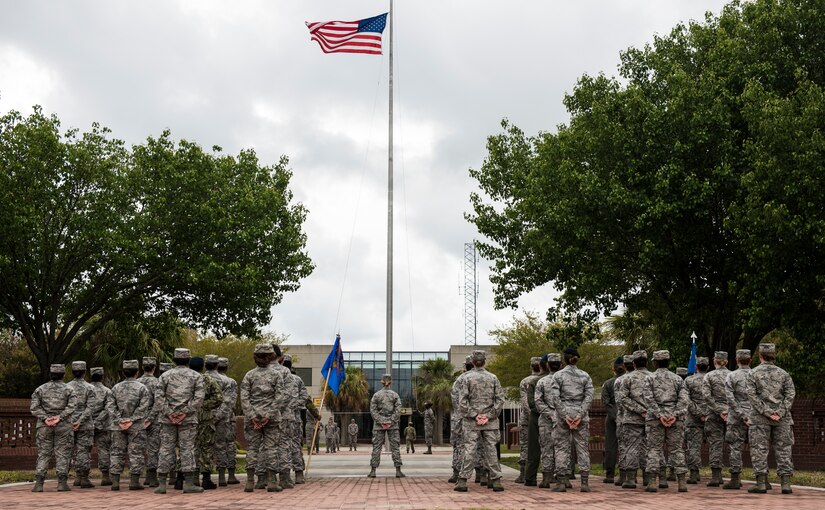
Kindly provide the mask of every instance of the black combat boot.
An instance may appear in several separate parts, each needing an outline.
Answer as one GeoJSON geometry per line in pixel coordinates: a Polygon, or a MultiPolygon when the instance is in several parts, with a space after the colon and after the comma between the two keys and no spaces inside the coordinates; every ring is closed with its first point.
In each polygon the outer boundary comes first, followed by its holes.
{"type": "Polygon", "coordinates": [[[290,475],[292,470],[285,470],[280,472],[279,481],[280,479],[280,485],[285,489],[291,489],[295,487],[292,481],[290,475]]]}
{"type": "Polygon", "coordinates": [[[614,471],[610,471],[605,473],[605,475],[603,479],[603,483],[615,483],[614,471]]]}
{"type": "Polygon", "coordinates": [[[699,469],[691,468],[690,471],[690,475],[686,483],[689,484],[697,484],[700,480],[700,474],[699,469]]]}
{"type": "MultiPolygon", "coordinates": [[[[257,482],[254,487],[256,489],[266,489],[268,484],[267,477],[268,479],[267,473],[259,473],[257,477],[257,482]]],[[[274,480],[269,480],[274,483],[277,483],[277,478],[274,480]]],[[[273,470],[272,473],[276,473],[273,470]]]]}
{"type": "Polygon", "coordinates": [[[227,485],[225,473],[225,468],[217,468],[218,474],[218,485],[219,487],[223,487],[227,485]]]}
{"type": "Polygon", "coordinates": [[[404,475],[402,471],[400,466],[396,466],[396,472],[395,477],[398,478],[403,478],[407,475],[404,475]]]}
{"type": "Polygon", "coordinates": [[[367,476],[369,478],[376,478],[376,469],[375,467],[371,467],[371,470],[367,476]]]}
{"type": "Polygon", "coordinates": [[[179,471],[178,471],[176,472],[175,473],[175,480],[174,489],[177,490],[183,490],[184,480],[184,473],[179,471]]]}
{"type": "Polygon", "coordinates": [[[479,483],[481,482],[481,478],[482,468],[476,468],[475,471],[475,477],[474,481],[475,483],[479,483]]]}
{"type": "Polygon", "coordinates": [[[240,480],[237,479],[235,475],[235,469],[233,468],[229,468],[228,471],[227,485],[232,485],[239,484],[240,480]]]}
{"type": "Polygon", "coordinates": [[[202,477],[201,486],[204,490],[210,490],[217,489],[217,485],[211,480],[211,472],[201,472],[202,477]]]}
{"type": "Polygon", "coordinates": [[[81,474],[80,483],[80,487],[84,489],[87,488],[94,488],[95,486],[91,481],[89,477],[90,470],[85,468],[81,474]]]}
{"type": "Polygon", "coordinates": [[[459,471],[455,469],[453,469],[453,473],[451,478],[448,479],[448,483],[456,483],[458,480],[459,475],[459,471]]]}
{"type": "Polygon", "coordinates": [[[619,469],[619,476],[617,480],[614,483],[615,486],[622,486],[627,478],[627,474],[626,470],[622,469],[619,469]]]}
{"type": "Polygon", "coordinates": [[[157,469],[148,469],[146,475],[146,480],[144,484],[150,487],[157,487],[159,483],[157,469]]]}

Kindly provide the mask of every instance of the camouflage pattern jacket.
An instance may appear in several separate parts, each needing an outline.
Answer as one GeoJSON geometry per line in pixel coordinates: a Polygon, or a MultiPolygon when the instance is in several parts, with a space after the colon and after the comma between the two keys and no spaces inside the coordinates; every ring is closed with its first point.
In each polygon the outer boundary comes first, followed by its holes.
{"type": "Polygon", "coordinates": [[[248,424],[254,418],[267,418],[274,423],[282,420],[282,414],[287,406],[288,398],[285,392],[285,384],[282,373],[268,367],[257,367],[246,373],[240,385],[240,398],[245,419],[248,424]]]}
{"type": "Polygon", "coordinates": [[[201,374],[181,364],[165,372],[160,376],[155,394],[155,405],[158,411],[158,420],[164,424],[173,424],[169,419],[169,415],[176,412],[183,412],[186,416],[181,425],[197,424],[197,412],[203,403],[205,394],[204,381],[201,374]]]}
{"type": "Polygon", "coordinates": [[[656,421],[663,416],[669,417],[674,416],[679,420],[685,419],[690,401],[688,392],[681,377],[672,372],[666,368],[658,368],[646,379],[643,392],[647,410],[646,421],[656,421]]]}
{"type": "Polygon", "coordinates": [[[622,424],[645,425],[645,415],[647,411],[644,395],[645,380],[652,374],[645,368],[639,368],[623,377],[619,388],[616,395],[617,401],[623,410],[622,419],[622,424]]]}
{"type": "Polygon", "coordinates": [[[390,423],[389,430],[398,430],[400,417],[400,397],[396,392],[386,387],[383,387],[373,395],[370,404],[370,410],[374,423],[373,431],[382,430],[382,423],[390,423]]]}
{"type": "Polygon", "coordinates": [[[94,431],[93,409],[95,406],[96,394],[91,384],[82,379],[74,379],[67,384],[75,394],[76,398],[76,405],[75,410],[71,418],[72,423],[80,423],[79,431],[94,431]]]}
{"type": "Polygon", "coordinates": [[[113,387],[106,403],[106,408],[111,420],[110,431],[120,431],[119,424],[122,420],[129,420],[133,422],[131,426],[131,430],[144,430],[144,421],[149,415],[151,401],[148,388],[136,379],[126,379],[113,387]]]}
{"type": "Polygon", "coordinates": [[[782,420],[789,419],[793,423],[790,413],[795,396],[795,387],[791,377],[787,372],[771,363],[766,363],[761,364],[752,370],[748,379],[747,392],[751,407],[750,415],[752,422],[763,423],[771,423],[770,416],[773,412],[778,414],[782,420]]]}
{"type": "Polygon", "coordinates": [[[45,426],[45,419],[54,416],[60,417],[62,423],[69,419],[75,411],[77,398],[73,390],[65,383],[61,381],[50,381],[36,388],[31,397],[30,411],[37,419],[36,429],[45,426]]]}
{"type": "Polygon", "coordinates": [[[729,409],[729,416],[728,423],[735,424],[740,423],[744,423],[745,419],[750,417],[751,407],[747,391],[748,381],[751,371],[751,367],[743,367],[729,373],[725,382],[725,391],[729,409]]]}
{"type": "Polygon", "coordinates": [[[474,427],[478,430],[499,430],[498,418],[504,405],[504,392],[497,377],[482,367],[477,367],[467,372],[459,391],[459,412],[463,420],[465,429],[470,426],[474,427]],[[485,414],[489,421],[482,426],[474,422],[478,414],[485,414]]]}
{"type": "Polygon", "coordinates": [[[591,377],[584,371],[573,365],[567,365],[552,376],[551,392],[558,419],[562,421],[568,418],[575,418],[580,417],[583,423],[589,423],[589,411],[593,400],[594,390],[591,377]]]}
{"type": "Polygon", "coordinates": [[[704,401],[704,392],[703,388],[704,378],[706,374],[697,372],[693,375],[687,377],[684,382],[689,394],[689,401],[687,421],[687,426],[702,426],[704,422],[702,418],[706,416],[707,406],[704,401]]]}

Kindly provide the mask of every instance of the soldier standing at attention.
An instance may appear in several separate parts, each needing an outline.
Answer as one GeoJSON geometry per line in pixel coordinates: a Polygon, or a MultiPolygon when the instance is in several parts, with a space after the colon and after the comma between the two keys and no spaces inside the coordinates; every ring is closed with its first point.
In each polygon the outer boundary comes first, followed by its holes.
{"type": "Polygon", "coordinates": [[[534,394],[534,404],[539,413],[539,440],[541,453],[542,479],[539,488],[549,488],[551,480],[555,478],[555,453],[553,431],[556,421],[556,411],[553,400],[552,391],[552,376],[560,370],[561,360],[561,355],[557,353],[550,353],[545,356],[546,364],[549,370],[549,376],[539,379],[536,384],[534,394]]]}
{"type": "Polygon", "coordinates": [[[324,428],[326,445],[326,453],[335,453],[335,424],[332,417],[329,417],[328,421],[324,428]]]}
{"type": "Polygon", "coordinates": [[[282,366],[289,370],[291,382],[294,387],[297,391],[295,396],[292,400],[291,410],[293,414],[293,419],[291,422],[289,449],[289,464],[296,476],[294,484],[305,484],[304,471],[305,466],[301,450],[302,428],[301,409],[313,410],[317,411],[309,396],[303,381],[293,370],[292,359],[291,355],[284,354],[282,366]]]}
{"type": "Polygon", "coordinates": [[[425,402],[424,420],[425,430],[425,442],[427,446],[427,451],[423,454],[432,454],[432,448],[433,436],[436,420],[432,406],[432,402],[425,402]]]}
{"type": "Polygon", "coordinates": [[[106,408],[107,400],[112,391],[103,384],[104,370],[102,367],[94,367],[90,369],[91,380],[91,384],[95,393],[95,404],[92,410],[92,418],[94,422],[94,443],[97,449],[98,459],[98,468],[102,473],[101,486],[111,486],[110,471],[111,432],[110,427],[111,419],[106,408]]]}
{"type": "Polygon", "coordinates": [[[451,388],[451,399],[453,410],[451,417],[451,429],[450,442],[453,448],[452,461],[453,475],[448,479],[448,483],[456,483],[458,479],[463,462],[464,443],[463,442],[463,424],[459,411],[458,402],[459,390],[465,376],[473,367],[470,356],[465,357],[464,372],[457,377],[451,388]]]}
{"type": "Polygon", "coordinates": [[[679,376],[668,370],[670,355],[666,349],[653,352],[655,371],[646,381],[644,392],[647,411],[646,418],[646,433],[648,449],[647,467],[648,471],[648,483],[645,492],[657,492],[659,488],[667,488],[667,467],[662,467],[665,443],[677,477],[679,492],[687,492],[685,477],[687,471],[684,454],[684,420],[689,403],[689,395],[683,381],[679,376]]]}
{"type": "Polygon", "coordinates": [[[633,362],[633,356],[632,354],[622,356],[624,368],[624,373],[616,378],[613,389],[614,397],[616,401],[617,412],[616,419],[618,450],[619,477],[613,484],[617,486],[621,486],[626,482],[628,469],[627,464],[627,446],[628,442],[623,429],[624,406],[622,406],[618,400],[618,396],[621,392],[623,380],[629,376],[635,369],[633,362]]]}
{"type": "Polygon", "coordinates": [[[120,477],[128,455],[130,478],[129,490],[144,490],[140,482],[140,477],[145,464],[144,453],[146,440],[145,425],[152,401],[147,387],[136,379],[139,367],[137,360],[124,360],[122,364],[125,379],[112,388],[110,397],[107,401],[107,410],[111,418],[112,444],[111,491],[120,491],[120,477]]]}
{"type": "Polygon", "coordinates": [[[751,407],[747,393],[748,378],[750,374],[751,351],[746,349],[736,350],[736,358],[738,369],[729,373],[725,382],[725,391],[728,402],[729,411],[725,441],[729,444],[730,481],[723,485],[723,489],[741,489],[742,449],[748,438],[748,430],[751,407]]]}
{"type": "Polygon", "coordinates": [[[569,348],[564,351],[565,367],[553,375],[551,390],[556,416],[556,424],[553,433],[557,482],[554,492],[566,492],[567,472],[571,463],[571,450],[574,443],[581,477],[581,492],[590,492],[589,481],[590,462],[589,453],[589,410],[592,402],[594,390],[590,376],[576,366],[580,356],[576,348],[569,348]]]}
{"type": "Polygon", "coordinates": [[[751,406],[749,434],[754,473],[758,483],[748,491],[752,493],[767,493],[768,456],[770,447],[774,449],[777,466],[777,473],[780,477],[782,494],[792,494],[790,480],[793,474],[792,449],[794,441],[791,410],[795,396],[795,388],[792,379],[788,373],[775,365],[776,348],[774,344],[762,343],[758,349],[761,364],[752,370],[748,378],[747,392],[751,406]]]}
{"type": "Polygon", "coordinates": [[[531,375],[528,382],[527,391],[528,406],[530,411],[528,422],[528,435],[527,460],[525,465],[524,486],[536,486],[539,466],[541,457],[540,434],[540,413],[535,404],[535,393],[538,381],[549,374],[549,370],[547,362],[547,353],[540,358],[540,372],[535,375],[531,375]]]}
{"type": "Polygon", "coordinates": [[[348,427],[348,432],[350,448],[350,451],[357,451],[357,445],[358,435],[359,429],[354,418],[352,418],[348,427]]]}
{"type": "Polygon", "coordinates": [[[38,387],[32,394],[30,408],[31,414],[37,418],[36,429],[37,458],[36,471],[36,482],[31,492],[42,492],[52,453],[55,457],[55,464],[58,480],[58,491],[70,491],[67,481],[72,452],[74,435],[70,420],[76,408],[76,397],[74,392],[63,380],[65,369],[64,365],[52,364],[50,368],[50,381],[38,387]]]}
{"type": "Polygon", "coordinates": [[[279,423],[280,430],[276,452],[279,457],[278,463],[280,467],[280,486],[284,489],[294,489],[294,484],[291,478],[292,460],[290,449],[295,417],[294,411],[299,404],[298,388],[289,369],[283,366],[285,355],[277,344],[272,344],[276,359],[269,367],[280,373],[284,382],[284,397],[281,409],[281,419],[279,423]]]}
{"type": "Polygon", "coordinates": [[[704,425],[706,417],[707,407],[704,400],[703,381],[709,365],[708,357],[696,357],[696,373],[687,377],[685,383],[689,396],[689,403],[686,424],[686,456],[689,473],[688,484],[697,484],[700,480],[701,456],[701,450],[704,437],[704,425]]]}
{"type": "Polygon", "coordinates": [[[468,372],[459,390],[458,400],[460,413],[462,418],[466,449],[460,474],[454,490],[463,492],[467,492],[467,480],[472,471],[476,450],[481,449],[482,462],[488,473],[488,484],[494,491],[499,492],[504,490],[501,484],[501,471],[496,452],[496,444],[500,441],[499,424],[499,416],[504,404],[504,392],[497,377],[484,368],[486,361],[486,351],[476,350],[472,354],[473,370],[468,372]]]}
{"type": "Polygon", "coordinates": [[[540,357],[532,357],[530,360],[531,374],[520,381],[519,392],[520,399],[518,419],[519,435],[519,447],[520,451],[519,460],[519,468],[520,472],[519,476],[515,479],[515,483],[524,484],[527,457],[528,433],[530,408],[528,403],[527,392],[528,386],[532,377],[538,375],[540,371],[540,357]]]}
{"type": "Polygon", "coordinates": [[[222,381],[218,379],[216,370],[219,357],[215,355],[206,355],[209,362],[207,369],[214,375],[203,374],[206,363],[206,359],[199,357],[191,357],[190,362],[190,368],[202,375],[205,392],[203,403],[198,411],[198,423],[196,437],[196,460],[199,471],[202,476],[201,487],[207,490],[216,489],[217,485],[211,480],[211,474],[214,469],[214,459],[216,447],[216,423],[215,414],[219,412],[224,403],[222,387],[222,381]]]}
{"type": "Polygon", "coordinates": [[[183,493],[201,493],[203,489],[195,486],[196,469],[195,446],[198,419],[197,412],[203,404],[205,393],[203,377],[188,367],[191,356],[189,349],[183,348],[175,348],[173,360],[176,366],[161,375],[155,395],[155,404],[158,409],[161,426],[161,444],[158,471],[159,485],[154,492],[158,494],[165,494],[168,473],[175,467],[176,449],[179,450],[181,469],[184,475],[183,493]]]}
{"type": "Polygon", "coordinates": [[[76,407],[71,419],[71,425],[74,432],[74,460],[75,476],[74,485],[83,488],[90,488],[94,487],[89,478],[91,451],[94,435],[94,424],[92,418],[92,411],[95,406],[96,393],[91,385],[85,381],[86,361],[75,361],[71,363],[73,378],[68,384],[76,396],[76,407]]]}
{"type": "Polygon", "coordinates": [[[371,470],[367,477],[376,478],[376,469],[380,464],[380,457],[386,434],[390,446],[393,462],[396,469],[396,478],[406,477],[401,470],[402,463],[400,453],[400,442],[399,425],[401,404],[399,395],[391,389],[392,379],[390,373],[382,376],[381,382],[383,387],[374,394],[370,403],[370,411],[374,422],[373,433],[373,446],[370,464],[371,470]]]}
{"type": "Polygon", "coordinates": [[[416,438],[416,431],[412,423],[412,420],[410,419],[407,426],[404,430],[404,434],[406,446],[406,453],[408,454],[412,452],[414,455],[415,451],[414,443],[416,438]]]}
{"type": "Polygon", "coordinates": [[[728,400],[725,391],[725,381],[730,372],[727,367],[729,354],[725,351],[716,351],[714,357],[714,363],[715,369],[707,374],[703,381],[704,400],[708,408],[705,424],[705,433],[707,437],[712,478],[707,484],[708,487],[719,487],[722,483],[723,453],[724,447],[725,429],[729,414],[728,400]]]}
{"type": "Polygon", "coordinates": [[[603,483],[614,483],[614,475],[618,450],[617,429],[617,407],[614,390],[615,382],[617,378],[625,373],[623,358],[619,357],[614,361],[612,369],[614,376],[606,381],[603,385],[601,395],[603,404],[606,412],[605,423],[605,441],[604,460],[603,464],[605,473],[603,483]]]}
{"type": "Polygon", "coordinates": [[[236,463],[235,426],[235,409],[238,393],[238,387],[237,382],[226,374],[228,369],[229,361],[227,357],[218,357],[217,372],[224,380],[223,392],[224,402],[219,411],[219,416],[216,420],[216,461],[219,477],[219,486],[239,484],[239,480],[235,477],[236,463]],[[228,471],[228,478],[225,478],[225,471],[228,471]]]}
{"type": "Polygon", "coordinates": [[[277,474],[279,470],[279,457],[275,450],[279,444],[280,424],[282,410],[286,408],[287,396],[284,390],[285,386],[282,373],[271,369],[270,365],[275,359],[275,351],[270,343],[257,344],[254,350],[255,368],[247,372],[240,385],[240,398],[245,420],[245,432],[248,445],[246,458],[247,470],[247,479],[244,492],[252,492],[256,488],[254,473],[266,470],[269,474],[269,483],[266,487],[268,492],[280,492],[284,489],[278,483],[277,474]]]}
{"type": "Polygon", "coordinates": [[[142,361],[143,365],[143,375],[136,380],[145,385],[149,391],[150,406],[146,420],[147,424],[145,430],[146,439],[145,444],[146,466],[146,478],[144,484],[153,487],[158,487],[157,471],[159,456],[161,424],[157,423],[158,411],[154,406],[154,395],[156,391],[158,383],[158,379],[153,375],[156,367],[156,357],[143,357],[142,361]]]}
{"type": "MultiPolygon", "coordinates": [[[[637,485],[637,475],[639,467],[644,471],[646,464],[647,447],[645,433],[645,421],[647,410],[643,392],[646,378],[651,375],[647,368],[647,353],[643,349],[633,352],[633,362],[635,370],[623,378],[617,394],[617,401],[623,410],[622,421],[622,428],[626,443],[626,463],[627,469],[625,482],[621,487],[627,489],[635,489],[637,485]]],[[[646,472],[643,476],[643,484],[647,485],[647,475],[646,472]]]]}

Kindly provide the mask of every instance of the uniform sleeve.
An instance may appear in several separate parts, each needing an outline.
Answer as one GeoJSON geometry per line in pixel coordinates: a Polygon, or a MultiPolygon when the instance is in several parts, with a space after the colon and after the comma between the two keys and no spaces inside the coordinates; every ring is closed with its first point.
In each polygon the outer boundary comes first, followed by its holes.
{"type": "Polygon", "coordinates": [[[75,393],[72,389],[69,389],[69,395],[66,408],[58,415],[61,421],[66,419],[71,416],[72,416],[76,408],[77,402],[77,397],[75,393]]]}
{"type": "Polygon", "coordinates": [[[615,378],[605,382],[602,387],[601,398],[603,405],[609,417],[615,419],[617,415],[615,395],[615,378]]]}
{"type": "Polygon", "coordinates": [[[132,415],[131,420],[135,422],[143,422],[147,417],[149,413],[151,404],[152,402],[150,398],[150,390],[145,386],[141,384],[139,388],[139,403],[132,415]]]}
{"type": "Polygon", "coordinates": [[[536,389],[538,385],[538,380],[532,380],[528,385],[527,396],[528,402],[528,406],[532,413],[541,414],[537,407],[536,408],[535,395],[536,389]]]}
{"type": "MultiPolygon", "coordinates": [[[[628,398],[622,400],[625,406],[625,409],[638,415],[644,415],[648,410],[645,404],[639,401],[633,396],[632,387],[637,382],[635,377],[633,378],[629,378],[622,383],[622,392],[627,393],[628,398]]],[[[649,377],[644,377],[639,383],[644,385],[649,377]]],[[[642,386],[642,392],[644,392],[644,386],[642,386]]]]}
{"type": "Polygon", "coordinates": [[[736,372],[732,372],[725,378],[724,391],[728,406],[734,415],[738,416],[742,416],[742,409],[735,397],[734,386],[736,377],[732,375],[736,372]]]}
{"type": "Polygon", "coordinates": [[[86,388],[86,406],[83,412],[79,418],[79,422],[83,424],[88,423],[92,421],[93,413],[93,409],[96,404],[97,397],[92,386],[88,385],[86,388]]]}
{"type": "Polygon", "coordinates": [[[270,419],[279,420],[281,419],[281,413],[287,408],[289,400],[287,384],[282,373],[273,371],[272,380],[273,389],[275,394],[274,413],[269,417],[270,419]]]}
{"type": "Polygon", "coordinates": [[[679,382],[679,387],[677,391],[677,406],[675,411],[675,415],[677,418],[681,418],[687,415],[688,409],[690,402],[689,393],[685,384],[683,380],[679,382]]]}
{"type": "Polygon", "coordinates": [[[193,414],[203,406],[203,402],[206,395],[205,383],[204,382],[203,377],[196,377],[194,380],[194,393],[192,399],[185,408],[186,409],[185,413],[188,415],[193,414]]]}
{"type": "Polygon", "coordinates": [[[501,413],[505,402],[504,395],[504,391],[499,381],[496,377],[494,380],[494,416],[497,418],[501,413]]]}
{"type": "Polygon", "coordinates": [[[173,411],[168,406],[168,402],[166,398],[166,390],[167,386],[165,378],[159,378],[158,383],[155,388],[154,401],[154,411],[156,416],[161,417],[168,417],[173,411]]]}
{"type": "Polygon", "coordinates": [[[240,396],[242,411],[247,421],[251,421],[251,419],[259,416],[253,407],[250,401],[250,378],[248,373],[242,380],[240,386],[240,396]]]}
{"type": "Polygon", "coordinates": [[[550,395],[542,379],[535,387],[533,402],[534,402],[534,406],[538,414],[552,419],[552,415],[554,408],[552,402],[548,402],[550,395]]]}
{"type": "Polygon", "coordinates": [[[223,392],[221,387],[217,380],[208,376],[204,376],[205,397],[204,398],[203,409],[207,411],[213,411],[219,408],[223,403],[223,392]]]}
{"type": "Polygon", "coordinates": [[[783,382],[783,398],[780,406],[779,417],[784,417],[790,413],[795,397],[795,387],[790,375],[786,373],[783,382]]]}
{"type": "Polygon", "coordinates": [[[113,423],[119,422],[122,418],[122,414],[116,400],[114,391],[107,396],[106,405],[106,409],[113,423]]]}
{"type": "MultiPolygon", "coordinates": [[[[550,401],[553,408],[559,412],[563,409],[560,396],[560,383],[559,378],[552,376],[546,376],[551,377],[550,384],[550,401]]],[[[564,416],[565,419],[570,417],[564,416]]]]}
{"type": "Polygon", "coordinates": [[[400,422],[400,397],[396,394],[392,398],[393,410],[391,417],[391,423],[396,424],[400,422]]]}
{"type": "Polygon", "coordinates": [[[468,385],[466,377],[462,381],[458,388],[458,393],[459,415],[462,419],[472,419],[476,417],[472,415],[471,416],[469,397],[468,385]]]}
{"type": "Polygon", "coordinates": [[[760,395],[757,381],[758,377],[752,376],[748,378],[747,389],[747,394],[753,410],[757,413],[764,416],[769,417],[771,413],[767,409],[760,395]]]}
{"type": "Polygon", "coordinates": [[[379,413],[379,409],[378,400],[380,397],[380,389],[379,392],[376,392],[371,399],[370,404],[370,412],[373,420],[375,424],[380,424],[382,418],[379,413]]]}
{"type": "Polygon", "coordinates": [[[620,407],[626,411],[630,411],[629,404],[629,393],[628,391],[629,377],[625,376],[622,381],[618,388],[614,393],[616,402],[618,407],[620,407]]]}
{"type": "Polygon", "coordinates": [[[688,394],[688,413],[693,416],[699,417],[703,416],[701,413],[701,409],[699,403],[698,405],[694,398],[693,399],[694,392],[691,391],[691,385],[694,385],[693,379],[689,378],[685,380],[686,393],[688,394]]]}
{"type": "Polygon", "coordinates": [[[582,410],[582,417],[588,414],[592,404],[594,393],[594,388],[591,377],[588,374],[584,373],[585,383],[584,393],[584,397],[581,408],[582,410]]]}
{"type": "Polygon", "coordinates": [[[661,410],[655,398],[654,391],[655,377],[648,377],[643,382],[642,391],[647,412],[647,416],[659,419],[662,415],[661,410]]]}

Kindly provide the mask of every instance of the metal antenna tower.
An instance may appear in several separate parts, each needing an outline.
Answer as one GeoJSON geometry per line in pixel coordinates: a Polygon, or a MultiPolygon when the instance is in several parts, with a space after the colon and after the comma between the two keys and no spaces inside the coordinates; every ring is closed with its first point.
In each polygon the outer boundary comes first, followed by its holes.
{"type": "Polygon", "coordinates": [[[464,309],[465,331],[465,345],[477,345],[477,298],[478,294],[477,271],[477,258],[475,244],[472,242],[464,244],[464,287],[465,305],[464,309]]]}

